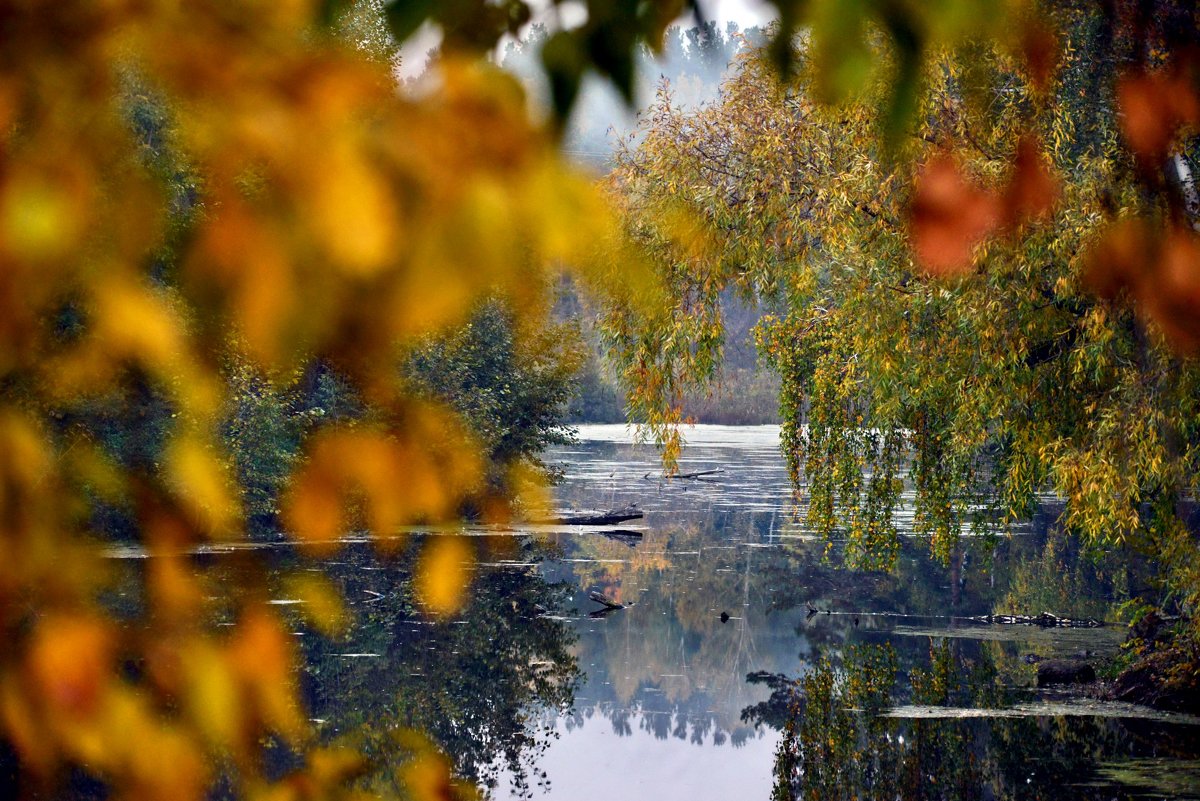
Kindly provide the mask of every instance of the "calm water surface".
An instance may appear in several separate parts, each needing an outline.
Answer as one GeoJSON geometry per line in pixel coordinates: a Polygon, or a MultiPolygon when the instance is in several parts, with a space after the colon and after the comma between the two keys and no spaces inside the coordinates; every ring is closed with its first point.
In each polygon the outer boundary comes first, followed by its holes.
{"type": "MultiPolygon", "coordinates": [[[[903,556],[898,576],[841,571],[799,522],[774,427],[697,427],[689,432],[680,472],[723,470],[704,481],[663,481],[653,448],[632,445],[625,426],[589,426],[580,430],[580,444],[551,454],[567,468],[559,503],[568,508],[613,508],[636,502],[645,512],[640,542],[626,543],[582,530],[551,535],[562,554],[540,564],[540,576],[575,588],[571,603],[582,613],[599,608],[585,594],[594,589],[631,606],[601,617],[568,616],[582,675],[573,708],[554,717],[555,738],[539,761],[550,783],[546,798],[768,799],[777,783],[809,798],[1200,798],[1200,721],[1035,689],[1035,669],[1026,656],[1096,658],[1116,652],[1124,633],[1118,628],[1070,629],[975,625],[963,618],[1000,611],[1103,617],[1124,586],[1063,552],[1042,553],[1047,533],[1036,524],[1016,529],[989,560],[984,544],[967,542],[964,562],[950,571],[930,563],[916,542],[903,556]]],[[[516,797],[502,782],[496,796],[516,797]]]]}
{"type": "MultiPolygon", "coordinates": [[[[408,538],[385,552],[352,537],[335,559],[313,566],[284,545],[267,548],[267,582],[286,615],[296,609],[280,576],[320,570],[336,581],[356,620],[348,637],[331,641],[295,624],[305,662],[304,692],[318,730],[330,740],[352,732],[381,766],[403,758],[393,731],[419,727],[452,756],[458,771],[498,799],[759,799],[797,797],[825,799],[1073,799],[1200,798],[1200,720],[1036,689],[1030,656],[1099,658],[1116,652],[1124,635],[1120,628],[1058,629],[974,624],[965,618],[998,611],[1103,618],[1139,578],[1124,568],[1085,563],[1042,519],[1001,539],[994,552],[970,538],[952,570],[931,563],[915,539],[905,548],[895,574],[852,573],[838,567],[838,555],[798,523],[775,427],[698,427],[689,431],[681,471],[721,470],[700,480],[664,480],[654,448],[634,445],[625,426],[584,426],[577,442],[547,455],[566,470],[555,501],[563,509],[609,509],[637,503],[645,519],[600,530],[560,526],[469,530],[479,554],[467,609],[454,621],[434,622],[424,614],[410,587],[421,538],[408,538]],[[627,606],[606,614],[588,595],[595,590],[627,606]]],[[[201,555],[220,570],[261,570],[235,552],[201,555]]]]}

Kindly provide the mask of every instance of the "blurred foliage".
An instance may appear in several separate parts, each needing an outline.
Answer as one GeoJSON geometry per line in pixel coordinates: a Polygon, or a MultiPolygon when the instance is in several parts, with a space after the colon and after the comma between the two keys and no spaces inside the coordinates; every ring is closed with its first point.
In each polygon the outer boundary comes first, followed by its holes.
{"type": "Polygon", "coordinates": [[[784,448],[810,525],[832,537],[848,537],[850,555],[865,567],[888,567],[900,549],[894,514],[906,484],[916,490],[914,525],[941,560],[951,561],[962,530],[993,531],[1032,514],[1047,491],[1066,499],[1063,521],[1094,548],[1134,545],[1168,566],[1168,591],[1188,608],[1200,601],[1200,555],[1179,502],[1195,493],[1200,457],[1200,372],[1193,356],[1200,268],[1191,164],[1195,154],[1196,22],[1192,5],[1165,1],[1152,3],[926,4],[920,11],[890,3],[808,3],[812,35],[787,42],[791,73],[780,79],[777,45],[743,53],[719,100],[695,110],[680,110],[666,87],[619,158],[610,182],[622,198],[628,231],[655,257],[670,300],[650,315],[618,306],[608,316],[610,342],[631,393],[631,417],[648,424],[670,463],[679,453],[682,398],[713,377],[726,343],[722,293],[780,305],[759,327],[759,347],[781,374],[784,448]]]}
{"type": "MultiPolygon", "coordinates": [[[[565,269],[600,294],[654,295],[600,191],[561,162],[551,135],[529,120],[518,84],[494,69],[449,51],[440,61],[432,90],[404,95],[396,84],[394,46],[374,4],[69,3],[0,3],[0,513],[0,735],[7,784],[31,797],[67,794],[82,780],[113,797],[196,799],[221,795],[277,799],[365,797],[352,782],[371,767],[355,749],[318,740],[298,692],[297,646],[255,569],[220,580],[193,551],[284,529],[314,555],[333,553],[348,528],[363,525],[393,549],[404,526],[455,520],[469,499],[495,520],[508,516],[515,484],[488,484],[489,456],[507,464],[530,456],[554,426],[546,424],[566,373],[566,344],[547,345],[545,287],[565,269]],[[504,330],[511,363],[467,363],[488,353],[444,351],[458,361],[455,381],[483,367],[516,370],[507,380],[529,415],[501,433],[435,399],[437,386],[417,390],[405,369],[414,352],[450,341],[488,299],[500,299],[519,321],[504,330]],[[138,602],[109,607],[111,571],[98,544],[115,536],[134,542],[147,557],[138,602]],[[276,751],[292,755],[279,771],[276,751]]],[[[465,603],[474,552],[458,538],[438,537],[417,556],[422,612],[436,619],[465,603]]],[[[409,736],[403,773],[409,798],[470,796],[429,744],[409,736]]],[[[346,624],[343,598],[330,584],[300,570],[287,584],[317,629],[332,635],[346,624]]],[[[520,487],[537,489],[537,472],[525,470],[520,487]]],[[[494,420],[509,414],[499,402],[485,408],[494,420]]]]}

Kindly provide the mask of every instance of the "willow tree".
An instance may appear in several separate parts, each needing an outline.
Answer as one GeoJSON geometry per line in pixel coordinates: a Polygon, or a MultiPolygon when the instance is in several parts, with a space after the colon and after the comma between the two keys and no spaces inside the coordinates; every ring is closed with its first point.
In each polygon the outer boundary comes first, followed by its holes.
{"type": "MultiPolygon", "coordinates": [[[[654,255],[672,300],[647,317],[618,307],[609,318],[612,345],[632,389],[632,407],[671,445],[681,390],[710,378],[722,343],[720,293],[730,288],[779,310],[759,325],[758,346],[782,377],[783,449],[812,526],[829,536],[846,537],[851,560],[870,567],[892,564],[900,543],[895,516],[906,481],[915,489],[914,525],[941,559],[948,559],[967,528],[993,530],[1030,514],[1047,491],[1065,498],[1064,522],[1096,547],[1130,543],[1160,554],[1173,568],[1174,587],[1195,602],[1200,591],[1200,561],[1178,504],[1195,491],[1200,457],[1200,376],[1177,312],[1159,313],[1165,296],[1187,309],[1198,268],[1197,239],[1173,199],[1147,191],[1143,155],[1130,141],[1130,113],[1116,114],[1119,80],[1100,12],[1059,7],[1048,13],[1058,32],[1024,51],[995,36],[956,41],[926,54],[901,136],[879,123],[905,64],[880,36],[865,35],[866,57],[884,66],[836,106],[822,102],[830,76],[818,38],[795,46],[795,77],[784,80],[763,52],[744,55],[717,102],[687,113],[673,107],[668,86],[646,116],[639,138],[622,150],[611,182],[623,200],[629,231],[654,255]],[[1134,250],[1147,266],[1137,275],[1173,277],[1141,294],[1120,289],[1119,274],[1134,250]],[[1158,230],[1166,246],[1137,251],[1158,230]]],[[[1188,143],[1167,134],[1162,149],[1188,143]]]]}

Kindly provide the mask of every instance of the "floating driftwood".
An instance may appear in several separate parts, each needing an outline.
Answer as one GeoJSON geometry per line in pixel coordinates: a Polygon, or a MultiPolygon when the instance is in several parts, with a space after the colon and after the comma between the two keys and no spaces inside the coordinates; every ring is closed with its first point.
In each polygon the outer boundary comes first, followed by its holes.
{"type": "Polygon", "coordinates": [[[987,615],[973,616],[968,619],[973,622],[988,624],[1019,625],[1032,625],[1044,627],[1093,628],[1103,627],[1104,623],[1091,618],[1087,619],[1059,617],[1048,612],[1044,612],[1038,615],[987,615]]]}
{"type": "Polygon", "coordinates": [[[609,597],[598,591],[590,591],[589,598],[593,601],[601,604],[609,610],[612,610],[625,608],[625,605],[614,601],[609,597]]]}
{"type": "Polygon", "coordinates": [[[632,520],[644,518],[644,513],[634,505],[630,505],[623,508],[608,511],[571,514],[559,517],[530,521],[538,524],[561,525],[599,526],[618,524],[632,520]]]}
{"type": "MultiPolygon", "coordinates": [[[[660,477],[669,480],[673,479],[678,480],[701,480],[705,477],[725,472],[722,468],[713,469],[687,473],[665,474],[660,477]]],[[[649,479],[652,477],[649,472],[644,475],[644,479],[649,479]]]]}

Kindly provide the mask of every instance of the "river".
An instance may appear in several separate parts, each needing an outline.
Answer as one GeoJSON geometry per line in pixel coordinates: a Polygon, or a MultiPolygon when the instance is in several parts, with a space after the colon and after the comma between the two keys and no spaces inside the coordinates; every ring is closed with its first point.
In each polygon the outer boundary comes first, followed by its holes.
{"type": "MultiPolygon", "coordinates": [[[[654,448],[634,445],[625,426],[584,426],[577,445],[550,454],[567,468],[558,501],[568,508],[614,508],[635,502],[645,511],[636,545],[581,530],[550,535],[561,554],[538,567],[544,579],[573,586],[572,607],[586,613],[599,607],[585,595],[594,589],[630,606],[598,618],[568,615],[583,676],[572,709],[555,715],[553,740],[539,761],[549,783],[548,799],[768,799],[777,781],[816,798],[1029,798],[1200,797],[1200,720],[1084,699],[1067,691],[1036,689],[1036,669],[1026,658],[1086,655],[1095,662],[1116,652],[1125,632],[1117,626],[1084,629],[974,624],[964,618],[999,611],[1052,612],[1104,619],[1127,588],[1063,547],[1046,554],[1048,519],[1015,528],[994,547],[967,540],[965,565],[952,572],[931,562],[915,540],[904,549],[897,575],[850,573],[826,558],[826,545],[795,520],[796,504],[778,448],[778,428],[698,426],[689,430],[680,472],[723,471],[696,480],[663,480],[654,448]],[[1014,594],[1028,596],[1030,608],[999,609],[1014,594]],[[783,685],[783,678],[805,677],[806,685],[783,685]]],[[[498,798],[518,796],[501,784],[498,798]]]]}
{"type": "MultiPolygon", "coordinates": [[[[404,756],[396,731],[421,729],[451,757],[458,773],[495,798],[663,800],[708,799],[1081,799],[1200,798],[1200,719],[1082,698],[1078,692],[1035,688],[1036,658],[1082,656],[1098,665],[1120,648],[1124,627],[1070,628],[980,624],[968,618],[995,612],[1055,614],[1106,620],[1140,579],[1125,565],[1086,560],[1053,526],[1053,510],[991,542],[965,539],[962,560],[949,570],[931,561],[920,541],[907,537],[895,572],[857,573],[839,567],[838,550],[804,528],[778,447],[779,428],[698,426],[689,430],[679,467],[686,473],[717,471],[692,480],[664,479],[654,447],[634,444],[626,426],[583,426],[576,444],[555,448],[546,458],[565,470],[555,501],[561,509],[611,509],[636,503],[645,516],[632,524],[596,529],[568,526],[465,529],[478,552],[467,606],[455,620],[438,622],[425,615],[410,586],[415,563],[425,532],[382,550],[363,538],[349,537],[336,557],[313,565],[284,543],[259,548],[273,577],[319,570],[331,578],[347,600],[354,623],[346,636],[329,640],[293,620],[304,667],[302,689],[315,728],[328,741],[348,735],[383,769],[404,756]],[[606,613],[592,591],[625,606],[606,613]]],[[[251,569],[240,551],[201,555],[211,571],[251,569]]],[[[296,608],[281,582],[274,601],[287,616],[296,608]]]]}

